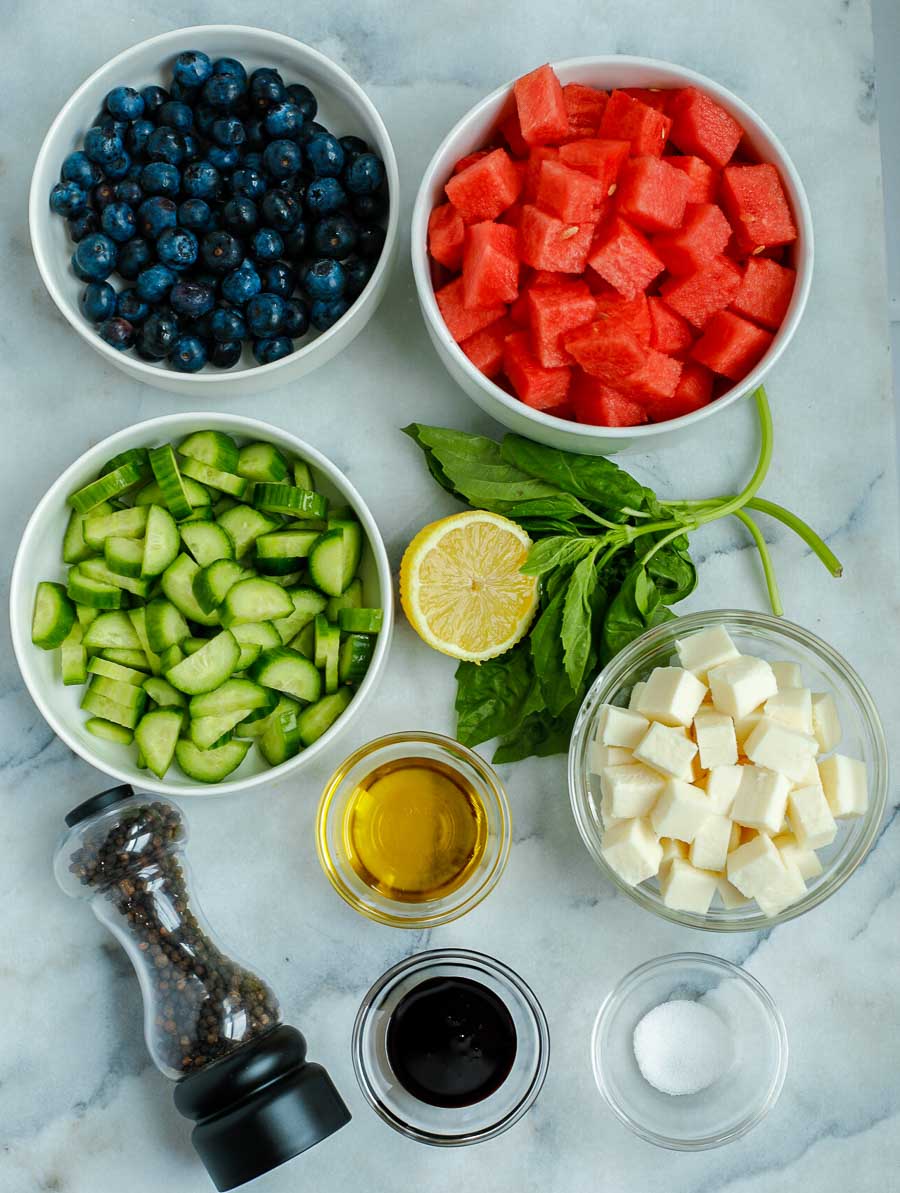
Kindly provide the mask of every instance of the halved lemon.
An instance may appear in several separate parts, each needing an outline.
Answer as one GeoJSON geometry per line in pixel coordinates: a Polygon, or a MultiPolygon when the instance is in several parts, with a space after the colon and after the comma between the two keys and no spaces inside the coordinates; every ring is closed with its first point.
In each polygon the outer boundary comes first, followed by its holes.
{"type": "Polygon", "coordinates": [[[429,646],[453,657],[470,661],[482,661],[506,652],[527,633],[538,603],[538,579],[520,572],[532,544],[527,532],[507,518],[485,511],[472,511],[451,516],[426,526],[415,536],[403,556],[400,573],[400,602],[411,625],[429,646]]]}

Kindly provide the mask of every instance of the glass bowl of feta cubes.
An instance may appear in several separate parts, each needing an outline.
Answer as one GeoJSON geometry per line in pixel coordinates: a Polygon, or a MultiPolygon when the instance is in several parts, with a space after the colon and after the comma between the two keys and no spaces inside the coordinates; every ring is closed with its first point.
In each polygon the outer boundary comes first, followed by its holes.
{"type": "Polygon", "coordinates": [[[569,756],[569,789],[575,820],[585,845],[607,877],[644,908],[680,924],[715,931],[758,930],[800,915],[823,902],[849,878],[874,843],[884,811],[888,785],[888,758],[883,728],[871,696],[853,668],[826,643],[807,630],[781,618],[749,611],[725,610],[690,614],[653,628],[620,652],[594,681],[575,722],[569,756]]]}

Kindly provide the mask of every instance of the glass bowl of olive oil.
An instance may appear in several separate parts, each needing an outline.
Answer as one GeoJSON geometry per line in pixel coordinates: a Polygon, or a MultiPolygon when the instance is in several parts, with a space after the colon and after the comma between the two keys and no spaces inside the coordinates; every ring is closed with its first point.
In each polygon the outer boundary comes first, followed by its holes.
{"type": "Polygon", "coordinates": [[[399,733],[376,739],[356,751],[341,764],[325,788],[318,810],[316,839],[319,859],[328,879],[346,902],[371,919],[393,926],[415,928],[432,927],[460,918],[485,898],[496,885],[506,865],[511,841],[511,817],[505,792],[494,770],[480,756],[449,737],[422,731],[399,733]]]}

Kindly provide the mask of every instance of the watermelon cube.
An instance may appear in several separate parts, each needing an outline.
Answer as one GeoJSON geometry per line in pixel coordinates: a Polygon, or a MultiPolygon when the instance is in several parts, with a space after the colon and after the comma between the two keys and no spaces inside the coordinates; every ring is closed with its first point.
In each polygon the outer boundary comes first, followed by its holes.
{"type": "Polygon", "coordinates": [[[498,218],[499,222],[515,228],[518,228],[521,219],[522,205],[518,200],[505,210],[498,218]]]}
{"type": "Polygon", "coordinates": [[[519,261],[518,256],[518,234],[515,228],[489,220],[467,227],[463,263],[463,293],[465,306],[470,309],[489,307],[514,301],[518,294],[519,261]]]}
{"type": "Polygon", "coordinates": [[[667,116],[621,90],[614,90],[611,95],[602,118],[599,133],[602,139],[629,140],[632,156],[648,155],[658,157],[662,154],[669,132],[671,122],[667,116]]]}
{"type": "Polygon", "coordinates": [[[483,158],[487,156],[490,151],[485,148],[480,150],[476,150],[464,156],[457,161],[453,168],[452,173],[454,175],[461,173],[471,165],[483,158]]]}
{"type": "Polygon", "coordinates": [[[466,224],[495,219],[517,199],[522,185],[521,176],[510,156],[502,149],[498,149],[479,157],[447,182],[445,189],[448,198],[458,211],[466,224]]]}
{"type": "Polygon", "coordinates": [[[498,127],[501,134],[507,143],[512,154],[517,158],[527,158],[529,151],[529,145],[523,138],[516,108],[514,102],[507,113],[500,121],[498,127]]]}
{"type": "Polygon", "coordinates": [[[608,196],[613,193],[621,167],[629,155],[630,147],[629,142],[588,138],[569,142],[559,148],[559,161],[592,177],[599,183],[604,195],[608,196]]]}
{"type": "Polygon", "coordinates": [[[583,272],[595,225],[593,221],[578,223],[566,223],[532,205],[524,205],[519,228],[521,256],[523,262],[537,269],[579,274],[583,272]]]}
{"type": "Polygon", "coordinates": [[[484,308],[466,308],[464,301],[464,282],[461,275],[436,292],[435,297],[443,318],[454,340],[459,344],[506,313],[506,306],[500,303],[484,308]]]}
{"type": "Polygon", "coordinates": [[[624,92],[631,97],[660,112],[667,112],[672,93],[671,89],[648,88],[623,88],[624,92]]]}
{"type": "Polygon", "coordinates": [[[541,163],[536,199],[537,205],[545,211],[568,223],[577,223],[587,220],[597,221],[599,212],[606,200],[606,193],[598,182],[579,170],[571,168],[560,161],[546,160],[541,163]]]}
{"type": "Polygon", "coordinates": [[[533,270],[528,280],[528,288],[566,285],[572,282],[572,278],[569,274],[557,271],[539,270],[533,270]]]}
{"type": "Polygon", "coordinates": [[[672,119],[672,125],[669,136],[674,145],[684,153],[698,156],[711,165],[722,168],[731,159],[743,135],[742,127],[724,108],[706,94],[691,86],[676,93],[670,102],[668,111],[672,119]]]}
{"type": "Polygon", "coordinates": [[[545,161],[555,161],[559,159],[559,150],[553,147],[545,146],[538,146],[531,150],[527,162],[522,192],[523,201],[532,204],[536,202],[542,166],[545,161]]]}
{"type": "Polygon", "coordinates": [[[682,362],[668,355],[646,347],[643,363],[619,385],[622,391],[637,399],[648,399],[655,400],[672,396],[678,384],[683,367],[682,362]]]}
{"type": "Polygon", "coordinates": [[[653,249],[661,259],[670,273],[682,275],[694,272],[723,252],[732,234],[731,226],[721,209],[714,204],[689,204],[686,209],[683,224],[678,230],[652,238],[653,249]]]}
{"type": "Polygon", "coordinates": [[[787,199],[776,167],[769,163],[753,165],[736,165],[725,168],[722,173],[721,200],[734,229],[737,244],[743,252],[755,254],[767,248],[793,242],[797,234],[787,199]]]}
{"type": "Polygon", "coordinates": [[[555,73],[550,66],[545,64],[516,81],[514,85],[514,93],[521,134],[527,144],[532,146],[560,142],[567,136],[569,120],[560,83],[555,73]]]}
{"type": "Polygon", "coordinates": [[[646,238],[623,219],[616,216],[605,225],[591,248],[586,262],[606,282],[628,299],[643,291],[664,269],[663,263],[654,252],[646,238]]]}
{"type": "Polygon", "coordinates": [[[571,359],[561,343],[561,335],[590,322],[595,314],[596,302],[587,285],[581,281],[568,280],[562,285],[547,285],[533,284],[528,291],[528,308],[532,352],[543,367],[558,367],[571,364],[571,359]]]}
{"type": "Polygon", "coordinates": [[[701,337],[695,344],[691,352],[692,358],[716,372],[734,381],[739,381],[754,367],[765,353],[773,340],[772,334],[730,311],[719,311],[710,318],[701,337]]]}
{"type": "Polygon", "coordinates": [[[516,394],[525,404],[534,409],[551,413],[566,406],[571,377],[571,367],[545,368],[531,352],[528,333],[518,330],[507,337],[504,345],[503,362],[504,371],[516,394]]]}
{"type": "Polygon", "coordinates": [[[641,425],[649,420],[643,404],[577,369],[570,388],[570,398],[577,421],[584,424],[611,427],[641,425]]]}
{"type": "Polygon", "coordinates": [[[650,326],[650,346],[658,351],[673,354],[685,352],[691,347],[694,337],[692,329],[688,321],[674,311],[661,299],[652,295],[647,301],[650,326]]]}
{"type": "Polygon", "coordinates": [[[660,232],[679,228],[684,218],[689,182],[685,175],[654,156],[632,157],[622,169],[616,193],[616,202],[619,213],[641,229],[652,232],[660,232]]]}
{"type": "Polygon", "coordinates": [[[664,155],[662,160],[671,166],[683,172],[689,178],[690,188],[688,194],[688,203],[710,203],[715,200],[718,186],[718,173],[699,157],[691,156],[664,155]]]}
{"type": "Polygon", "coordinates": [[[667,280],[660,288],[660,293],[670,307],[698,328],[703,328],[712,315],[728,306],[734,299],[741,285],[742,275],[740,269],[724,255],[718,255],[696,272],[667,280]]]}
{"type": "Polygon", "coordinates": [[[527,291],[523,291],[515,301],[509,308],[509,316],[516,328],[522,328],[527,329],[529,326],[529,316],[528,295],[527,291]]]}
{"type": "Polygon", "coordinates": [[[647,298],[642,291],[630,299],[624,298],[615,291],[610,289],[603,293],[595,293],[594,298],[596,310],[595,321],[617,322],[627,327],[645,344],[649,344],[651,333],[651,322],[647,298]]]}
{"type": "Polygon", "coordinates": [[[650,399],[643,403],[652,422],[659,422],[679,417],[692,412],[708,404],[712,399],[714,377],[710,369],[689,360],[684,365],[678,384],[673,394],[669,397],[650,399]]]}
{"type": "Polygon", "coordinates": [[[461,217],[455,207],[450,203],[444,203],[433,209],[428,221],[428,247],[432,258],[456,272],[461,267],[465,234],[465,226],[461,217]]]}
{"type": "Polygon", "coordinates": [[[648,350],[631,329],[621,323],[602,320],[565,334],[562,338],[565,348],[584,371],[610,385],[617,387],[640,368],[648,350]]]}
{"type": "Polygon", "coordinates": [[[461,349],[477,368],[486,376],[492,379],[498,375],[502,367],[504,347],[506,338],[517,329],[511,317],[502,317],[466,339],[460,345],[461,349]]]}
{"type": "Polygon", "coordinates": [[[567,140],[597,136],[603,114],[610,95],[602,90],[576,83],[563,86],[563,99],[568,118],[567,140]]]}
{"type": "Polygon", "coordinates": [[[777,330],[785,316],[793,291],[796,276],[794,270],[782,266],[776,262],[761,256],[754,256],[748,260],[741,286],[731,306],[735,312],[773,330],[777,330]]]}

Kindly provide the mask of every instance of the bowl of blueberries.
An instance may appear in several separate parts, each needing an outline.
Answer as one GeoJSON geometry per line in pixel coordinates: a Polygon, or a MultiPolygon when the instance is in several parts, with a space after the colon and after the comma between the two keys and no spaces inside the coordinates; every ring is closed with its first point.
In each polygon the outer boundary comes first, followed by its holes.
{"type": "Polygon", "coordinates": [[[398,237],[398,172],[390,137],[373,103],[345,71],[314,49],[279,33],[239,26],[211,25],[173,31],[135,45],[100,68],[70,98],[50,127],[37,158],[30,191],[29,218],[34,256],[48,292],[73,328],[101,355],[137,380],[177,393],[196,395],[206,386],[237,395],[269,389],[305,374],[333,357],[363,329],[383,296],[398,237]]]}

